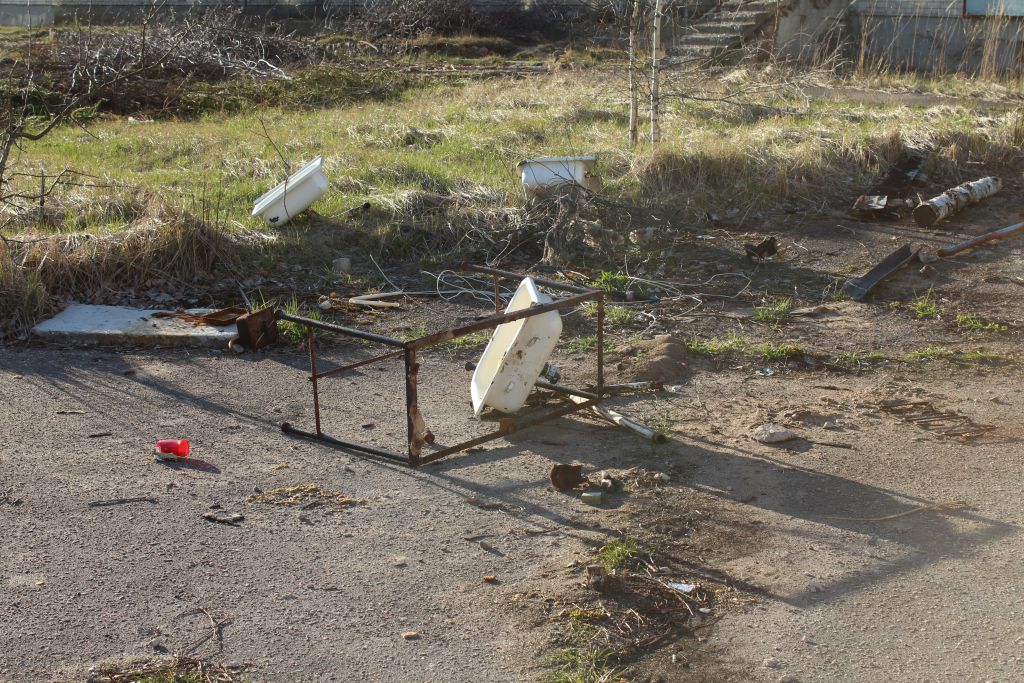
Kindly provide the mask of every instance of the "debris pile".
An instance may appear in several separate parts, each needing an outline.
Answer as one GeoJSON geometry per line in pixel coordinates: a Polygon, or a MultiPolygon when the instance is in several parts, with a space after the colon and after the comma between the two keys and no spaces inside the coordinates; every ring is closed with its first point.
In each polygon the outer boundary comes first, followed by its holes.
{"type": "Polygon", "coordinates": [[[283,506],[300,506],[304,508],[309,508],[327,505],[345,507],[366,504],[366,500],[347,497],[342,494],[328,491],[314,483],[298,485],[272,489],[268,491],[255,493],[247,497],[247,502],[254,503],[260,503],[283,506]]]}

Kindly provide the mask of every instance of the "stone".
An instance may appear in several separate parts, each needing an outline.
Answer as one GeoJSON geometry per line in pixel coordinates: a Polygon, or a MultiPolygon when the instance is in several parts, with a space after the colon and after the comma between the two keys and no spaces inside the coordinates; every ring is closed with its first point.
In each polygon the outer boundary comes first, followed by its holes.
{"type": "Polygon", "coordinates": [[[763,659],[763,667],[768,668],[775,669],[782,668],[783,664],[779,659],[772,657],[763,659]]]}
{"type": "Polygon", "coordinates": [[[789,429],[777,424],[766,424],[758,427],[751,431],[750,437],[756,441],[767,444],[780,443],[788,441],[797,438],[796,433],[789,429]]]}
{"type": "Polygon", "coordinates": [[[401,637],[405,640],[412,640],[419,639],[420,636],[418,632],[414,631],[406,631],[401,633],[401,637]]]}

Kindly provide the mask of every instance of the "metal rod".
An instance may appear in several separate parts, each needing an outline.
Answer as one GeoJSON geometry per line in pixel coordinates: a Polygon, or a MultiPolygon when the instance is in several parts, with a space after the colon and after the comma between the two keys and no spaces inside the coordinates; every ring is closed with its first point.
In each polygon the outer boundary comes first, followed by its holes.
{"type": "Polygon", "coordinates": [[[427,464],[484,443],[500,438],[516,431],[540,424],[596,405],[596,401],[588,401],[578,404],[571,404],[567,406],[535,418],[512,422],[513,428],[495,431],[430,454],[421,456],[418,463],[420,465],[427,464]]]}
{"type": "Polygon", "coordinates": [[[984,234],[970,239],[955,245],[940,249],[937,253],[938,256],[944,258],[966,251],[986,242],[1007,237],[1024,230],[1024,222],[1021,222],[1002,229],[984,234]]]}
{"type": "Polygon", "coordinates": [[[406,411],[408,439],[408,462],[410,466],[415,467],[419,464],[421,447],[417,424],[418,408],[418,400],[416,379],[418,368],[415,349],[409,348],[404,351],[405,359],[405,377],[406,411]]]}
{"type": "Polygon", "coordinates": [[[320,379],[337,375],[350,370],[384,360],[390,359],[396,357],[401,356],[406,352],[403,350],[399,350],[370,358],[320,373],[316,376],[320,379]]]}
{"type": "Polygon", "coordinates": [[[604,295],[603,291],[597,299],[597,385],[595,389],[598,398],[603,397],[604,387],[604,328],[605,316],[604,295]]]}
{"type": "Polygon", "coordinates": [[[314,331],[312,327],[307,327],[307,341],[309,349],[311,378],[310,379],[312,383],[316,431],[317,435],[322,435],[318,391],[317,366],[316,344],[314,331]]]}
{"type": "Polygon", "coordinates": [[[495,315],[499,315],[501,313],[500,302],[500,287],[499,289],[500,280],[499,276],[495,274],[493,279],[494,283],[494,297],[495,315]]]}
{"type": "Polygon", "coordinates": [[[405,348],[406,343],[401,340],[355,329],[349,328],[290,314],[280,310],[275,310],[275,317],[280,320],[284,320],[304,325],[310,328],[316,328],[379,343],[390,346],[401,348],[405,348]]]}
{"type": "Polygon", "coordinates": [[[583,390],[549,383],[545,381],[538,380],[535,385],[540,388],[569,396],[575,396],[595,400],[599,398],[597,394],[583,390]]]}
{"type": "Polygon", "coordinates": [[[538,276],[512,272],[479,265],[463,263],[460,268],[464,271],[493,275],[513,279],[520,279],[529,276],[537,283],[553,289],[557,289],[570,292],[579,293],[594,291],[592,288],[588,288],[571,285],[538,276]]]}
{"type": "Polygon", "coordinates": [[[387,450],[352,442],[341,440],[325,434],[317,434],[294,428],[286,422],[281,425],[282,432],[291,435],[328,443],[334,445],[350,449],[371,455],[377,456],[400,462],[404,464],[408,464],[408,460],[406,456],[387,450]]]}
{"type": "Polygon", "coordinates": [[[419,349],[445,342],[480,330],[491,329],[501,324],[515,321],[542,314],[548,311],[574,307],[585,301],[592,300],[602,295],[601,290],[586,290],[584,293],[549,303],[510,313],[492,316],[463,326],[431,334],[411,341],[407,343],[407,348],[419,349]]]}

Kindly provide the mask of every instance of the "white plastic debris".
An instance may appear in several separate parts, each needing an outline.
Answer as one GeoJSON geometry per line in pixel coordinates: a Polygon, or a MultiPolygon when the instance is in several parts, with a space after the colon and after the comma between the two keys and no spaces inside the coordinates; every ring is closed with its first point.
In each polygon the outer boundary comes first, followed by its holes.
{"type": "Polygon", "coordinates": [[[689,594],[696,588],[696,584],[686,583],[682,583],[670,582],[666,584],[671,588],[685,594],[689,594]]]}
{"type": "Polygon", "coordinates": [[[592,172],[597,162],[597,156],[582,156],[580,157],[556,157],[527,159],[518,164],[524,189],[527,196],[535,196],[551,190],[568,186],[578,185],[592,192],[597,192],[600,188],[600,181],[592,172]]]}
{"type": "Polygon", "coordinates": [[[751,431],[750,437],[756,441],[767,444],[780,443],[788,441],[797,438],[796,433],[789,429],[777,424],[766,424],[758,427],[751,431]]]}
{"type": "Polygon", "coordinates": [[[256,200],[251,216],[262,216],[269,225],[279,226],[287,223],[295,216],[304,211],[327,191],[329,183],[322,169],[322,157],[318,156],[289,177],[286,181],[278,185],[256,200]]]}

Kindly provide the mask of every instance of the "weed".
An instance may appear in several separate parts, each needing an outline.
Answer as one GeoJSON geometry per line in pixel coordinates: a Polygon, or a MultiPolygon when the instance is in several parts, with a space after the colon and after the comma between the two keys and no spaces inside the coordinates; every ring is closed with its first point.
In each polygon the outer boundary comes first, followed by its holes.
{"type": "MultiPolygon", "coordinates": [[[[399,340],[406,342],[415,340],[427,335],[427,330],[425,322],[421,322],[415,326],[402,331],[396,336],[399,340]]],[[[458,343],[462,338],[450,341],[457,346],[458,347],[457,341],[458,343]]]]}
{"type": "Polygon", "coordinates": [[[804,352],[799,346],[791,344],[776,344],[769,342],[756,346],[754,350],[762,359],[768,362],[776,362],[782,360],[803,356],[804,352]]]}
{"type": "Polygon", "coordinates": [[[569,611],[568,616],[571,620],[578,621],[587,621],[600,619],[604,617],[604,612],[597,610],[590,610],[579,608],[569,611]]]}
{"type": "Polygon", "coordinates": [[[955,319],[956,324],[959,328],[975,331],[990,331],[1000,333],[1007,332],[1009,328],[1006,324],[990,321],[986,321],[980,318],[974,313],[958,314],[955,319]]]}
{"type": "Polygon", "coordinates": [[[464,336],[458,337],[444,344],[442,348],[454,353],[473,350],[477,349],[483,346],[490,340],[491,336],[488,332],[476,332],[464,336]]]}
{"type": "Polygon", "coordinates": [[[853,352],[846,352],[838,354],[836,359],[839,364],[848,366],[852,368],[863,369],[870,364],[888,360],[888,356],[883,352],[879,351],[855,351],[853,352]]]}
{"type": "Polygon", "coordinates": [[[932,297],[932,291],[930,287],[925,296],[915,298],[908,306],[918,319],[925,319],[938,318],[944,312],[944,308],[932,297]]]}
{"type": "Polygon", "coordinates": [[[954,355],[954,351],[940,347],[929,346],[919,350],[907,353],[903,357],[904,360],[913,361],[924,361],[948,358],[954,355]]]}
{"type": "Polygon", "coordinates": [[[627,275],[618,272],[602,271],[591,282],[592,286],[605,291],[623,292],[627,290],[632,279],[627,275]]]}
{"type": "Polygon", "coordinates": [[[631,539],[625,538],[619,538],[611,541],[600,548],[596,558],[597,562],[607,570],[611,571],[625,566],[639,555],[640,551],[638,544],[631,539]]]}
{"type": "Polygon", "coordinates": [[[686,342],[686,346],[691,352],[710,357],[727,355],[745,349],[748,342],[746,338],[741,335],[735,333],[724,339],[699,340],[695,336],[686,342]]]}
{"type": "MultiPolygon", "coordinates": [[[[290,299],[281,301],[273,299],[267,300],[261,292],[257,292],[258,301],[257,309],[262,309],[268,307],[279,308],[288,314],[305,317],[314,320],[322,320],[319,308],[308,308],[299,302],[294,293],[290,299]]],[[[308,334],[305,326],[281,319],[278,323],[278,333],[293,345],[300,346],[306,343],[308,334]]]]}
{"type": "MultiPolygon", "coordinates": [[[[590,336],[577,337],[570,339],[567,343],[565,349],[572,354],[584,354],[597,350],[597,335],[588,335],[590,336]]],[[[612,350],[612,343],[607,339],[605,339],[604,350],[607,352],[612,350]]]]}
{"type": "Polygon", "coordinates": [[[978,349],[965,352],[959,356],[957,360],[968,362],[993,362],[1005,360],[1008,358],[1002,354],[984,349],[978,349]]]}
{"type": "Polygon", "coordinates": [[[901,301],[893,300],[888,303],[888,309],[891,311],[895,311],[901,309],[903,305],[901,301]]]}
{"type": "Polygon", "coordinates": [[[793,309],[793,302],[791,298],[786,297],[775,299],[763,306],[756,308],[755,319],[756,321],[774,326],[781,324],[793,309]]]}
{"type": "Polygon", "coordinates": [[[573,623],[566,638],[566,645],[548,660],[554,671],[544,678],[545,683],[606,683],[612,680],[615,673],[612,664],[615,658],[615,652],[598,641],[600,634],[594,629],[583,624],[573,623]]]}
{"type": "MultiPolygon", "coordinates": [[[[631,325],[635,322],[637,317],[635,312],[627,306],[613,306],[605,305],[605,324],[610,329],[617,329],[627,327],[631,325]]],[[[583,309],[587,316],[596,317],[597,311],[597,306],[596,302],[584,302],[583,309]]]]}

